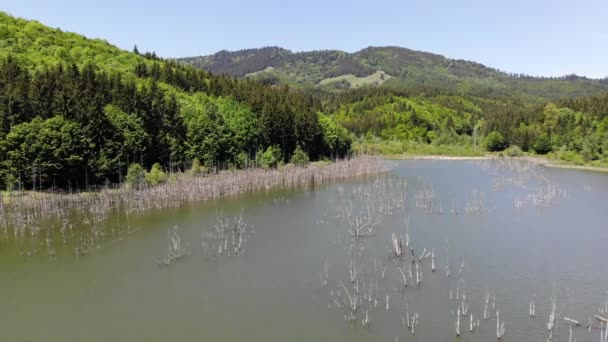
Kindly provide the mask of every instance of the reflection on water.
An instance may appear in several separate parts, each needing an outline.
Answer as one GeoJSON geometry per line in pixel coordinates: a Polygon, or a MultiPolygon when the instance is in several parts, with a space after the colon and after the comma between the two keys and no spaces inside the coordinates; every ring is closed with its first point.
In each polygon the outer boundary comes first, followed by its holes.
{"type": "Polygon", "coordinates": [[[154,341],[203,339],[229,341],[305,341],[316,340],[359,341],[375,340],[392,341],[496,340],[513,341],[562,340],[597,341],[606,330],[595,316],[608,317],[608,276],[606,268],[608,176],[596,173],[546,168],[531,163],[507,161],[442,161],[420,160],[396,162],[388,174],[317,187],[308,191],[279,191],[131,214],[116,210],[103,220],[78,215],[27,227],[23,235],[0,233],[0,304],[0,341],[154,341]]]}

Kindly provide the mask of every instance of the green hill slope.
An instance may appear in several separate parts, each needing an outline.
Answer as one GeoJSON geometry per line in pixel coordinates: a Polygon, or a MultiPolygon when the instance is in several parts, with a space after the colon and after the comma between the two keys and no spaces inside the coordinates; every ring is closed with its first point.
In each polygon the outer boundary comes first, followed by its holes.
{"type": "Polygon", "coordinates": [[[148,168],[158,162],[163,169],[184,170],[196,159],[209,168],[244,167],[253,163],[261,152],[268,151],[264,160],[267,167],[289,159],[299,146],[314,159],[326,156],[344,155],[350,144],[350,137],[331,119],[318,115],[314,99],[285,87],[271,87],[255,82],[215,75],[193,67],[161,59],[150,53],[143,54],[124,51],[102,40],[93,39],[47,27],[36,21],[23,20],[0,12],[0,187],[46,187],[51,186],[80,188],[101,183],[123,181],[130,163],[137,162],[148,168]],[[325,135],[328,131],[332,134],[330,140],[325,135]]]}

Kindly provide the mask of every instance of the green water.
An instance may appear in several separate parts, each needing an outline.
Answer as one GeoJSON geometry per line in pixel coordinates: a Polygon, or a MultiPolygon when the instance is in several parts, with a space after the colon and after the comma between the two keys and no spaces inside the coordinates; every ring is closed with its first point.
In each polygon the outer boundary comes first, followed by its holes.
{"type": "MultiPolygon", "coordinates": [[[[568,327],[562,319],[565,315],[585,323],[604,305],[608,283],[606,252],[608,244],[608,176],[591,172],[538,168],[535,176],[472,161],[400,161],[385,175],[318,187],[314,190],[264,193],[130,216],[127,221],[123,215],[108,218],[104,228],[105,235],[89,247],[86,255],[78,256],[74,251],[78,238],[69,239],[64,245],[60,233],[53,232],[55,256],[51,257],[42,238],[35,242],[3,236],[0,242],[0,341],[326,341],[437,341],[447,340],[480,341],[496,340],[496,318],[481,319],[486,292],[495,297],[506,332],[505,341],[536,341],[548,339],[547,324],[553,296],[557,302],[559,324],[554,332],[555,340],[568,340],[568,327]],[[344,321],[343,312],[331,305],[331,294],[339,290],[339,280],[348,283],[348,224],[338,217],[341,204],[353,202],[355,211],[365,207],[365,198],[357,191],[373,183],[385,185],[385,196],[394,196],[406,188],[404,208],[397,204],[383,217],[373,236],[364,241],[368,257],[387,267],[385,279],[377,275],[379,304],[370,313],[370,327],[344,321]],[[417,256],[423,248],[434,249],[437,271],[431,272],[428,260],[421,264],[425,279],[420,287],[410,286],[405,290],[410,313],[417,312],[421,318],[413,336],[402,323],[404,308],[399,278],[388,256],[392,233],[405,234],[404,221],[409,220],[409,234],[417,256]],[[237,216],[241,211],[251,232],[241,256],[214,256],[202,246],[203,232],[216,224],[216,213],[237,216]],[[188,255],[165,267],[158,267],[156,260],[167,255],[167,230],[176,225],[182,229],[188,255]],[[457,287],[466,294],[470,312],[481,320],[479,328],[470,334],[468,317],[462,319],[462,335],[455,337],[455,311],[459,304],[453,297],[457,287]],[[549,206],[517,208],[514,202],[532,195],[544,184],[553,184],[559,191],[549,206]],[[432,210],[415,207],[416,194],[432,188],[432,210]],[[484,207],[478,213],[466,215],[465,208],[478,195],[484,207]],[[328,284],[324,287],[319,280],[327,260],[328,284]],[[529,303],[535,293],[536,317],[529,317],[529,303]],[[448,261],[454,274],[448,279],[443,269],[448,261]],[[465,266],[457,282],[455,274],[464,259],[465,266]],[[36,255],[25,256],[23,251],[35,247],[36,255]],[[385,295],[389,295],[390,310],[385,309],[385,295]]],[[[599,329],[574,328],[576,341],[599,341],[599,329]]],[[[86,236],[86,224],[81,224],[71,236],[86,236]]]]}

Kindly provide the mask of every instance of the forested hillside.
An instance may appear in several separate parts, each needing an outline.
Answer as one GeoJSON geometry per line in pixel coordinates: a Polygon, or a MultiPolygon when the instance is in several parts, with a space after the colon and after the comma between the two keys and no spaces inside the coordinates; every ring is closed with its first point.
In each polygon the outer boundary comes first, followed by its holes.
{"type": "Polygon", "coordinates": [[[131,163],[138,163],[147,169],[157,162],[165,170],[185,170],[195,161],[209,168],[244,167],[261,159],[266,167],[288,160],[298,147],[313,159],[329,156],[345,155],[350,146],[350,136],[331,119],[317,114],[319,105],[313,97],[282,87],[272,87],[248,80],[237,80],[229,76],[220,76],[175,62],[162,60],[152,53],[126,52],[98,39],[88,39],[82,36],[47,27],[38,22],[19,19],[0,12],[0,187],[66,187],[82,189],[90,185],[122,181],[131,163]]]}
{"type": "Polygon", "coordinates": [[[524,152],[539,155],[543,155],[577,164],[608,165],[608,93],[582,98],[569,98],[538,104],[529,104],[521,101],[464,95],[446,91],[424,89],[414,92],[400,92],[379,88],[368,88],[325,97],[325,108],[335,120],[355,134],[358,146],[367,151],[392,154],[405,153],[435,153],[468,154],[503,151],[507,148],[510,155],[520,155],[524,152]]]}
{"type": "Polygon", "coordinates": [[[230,52],[224,51],[208,56],[182,58],[178,60],[213,72],[240,77],[249,77],[273,84],[288,84],[303,87],[315,87],[327,90],[339,90],[359,88],[365,85],[380,85],[398,90],[407,90],[420,87],[438,88],[472,95],[488,97],[517,97],[529,102],[539,102],[550,99],[591,95],[608,90],[608,81],[590,79],[573,75],[556,78],[545,78],[510,74],[470,61],[450,59],[440,55],[397,47],[370,47],[354,53],[333,50],[302,52],[295,53],[275,46],[230,52]],[[387,75],[384,79],[366,79],[380,70],[387,75]]]}

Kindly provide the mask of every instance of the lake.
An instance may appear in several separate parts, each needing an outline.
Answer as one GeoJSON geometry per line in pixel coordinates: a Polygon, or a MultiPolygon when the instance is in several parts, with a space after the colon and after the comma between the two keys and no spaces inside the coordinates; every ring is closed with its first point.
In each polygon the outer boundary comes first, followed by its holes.
{"type": "Polygon", "coordinates": [[[580,321],[584,327],[573,327],[572,334],[577,341],[600,341],[600,323],[593,316],[608,311],[608,270],[606,252],[608,248],[608,174],[549,168],[523,162],[482,160],[478,161],[410,160],[390,162],[390,173],[317,186],[313,191],[272,191],[131,215],[115,214],[106,219],[101,237],[83,233],[91,224],[84,218],[74,217],[73,228],[41,235],[35,241],[4,236],[0,240],[0,341],[330,341],[485,341],[497,339],[497,310],[500,314],[499,331],[504,321],[504,341],[519,341],[568,340],[570,332],[566,317],[580,321]],[[221,226],[232,227],[242,214],[239,250],[230,234],[218,243],[217,233],[221,226]],[[161,266],[168,253],[173,226],[184,254],[161,266]],[[392,241],[393,233],[404,252],[397,257],[392,241]],[[359,298],[352,313],[348,296],[359,298]],[[552,311],[555,317],[551,334],[547,327],[552,311]],[[456,336],[457,313],[460,313],[460,337],[456,336]],[[84,241],[92,241],[83,253],[78,249],[84,241]],[[53,242],[52,253],[44,237],[53,242]],[[471,313],[475,329],[470,333],[471,313]],[[529,313],[533,301],[534,318],[529,313]]]}

